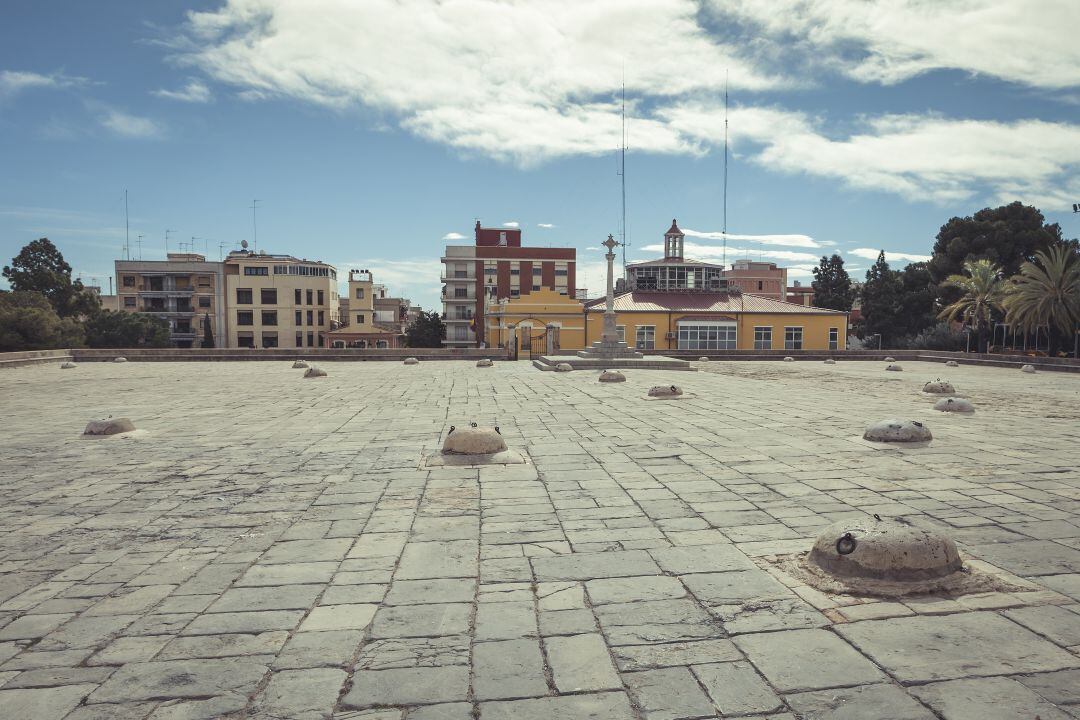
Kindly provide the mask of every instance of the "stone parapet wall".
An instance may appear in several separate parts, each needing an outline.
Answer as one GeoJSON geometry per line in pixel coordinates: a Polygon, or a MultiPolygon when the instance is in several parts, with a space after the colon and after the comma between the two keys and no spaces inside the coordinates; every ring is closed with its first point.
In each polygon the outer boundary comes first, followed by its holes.
{"type": "Polygon", "coordinates": [[[384,349],[271,348],[251,349],[238,348],[187,349],[77,349],[70,351],[77,362],[110,361],[121,354],[130,361],[155,362],[228,361],[290,361],[298,358],[317,361],[400,361],[407,357],[416,357],[422,360],[477,360],[482,358],[503,359],[506,352],[498,349],[416,348],[384,349]]]}
{"type": "Polygon", "coordinates": [[[73,359],[73,351],[66,349],[52,350],[26,351],[0,353],[0,369],[45,363],[69,361],[73,359]]]}

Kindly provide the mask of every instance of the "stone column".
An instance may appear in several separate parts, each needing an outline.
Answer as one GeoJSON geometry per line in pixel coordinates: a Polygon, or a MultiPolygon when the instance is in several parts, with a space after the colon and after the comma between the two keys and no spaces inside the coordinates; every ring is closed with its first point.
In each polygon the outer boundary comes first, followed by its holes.
{"type": "Polygon", "coordinates": [[[601,342],[605,345],[615,345],[618,341],[618,337],[614,307],[614,284],[613,273],[614,249],[618,244],[613,238],[611,234],[602,245],[608,249],[605,257],[607,261],[607,284],[606,307],[603,319],[601,342]]]}

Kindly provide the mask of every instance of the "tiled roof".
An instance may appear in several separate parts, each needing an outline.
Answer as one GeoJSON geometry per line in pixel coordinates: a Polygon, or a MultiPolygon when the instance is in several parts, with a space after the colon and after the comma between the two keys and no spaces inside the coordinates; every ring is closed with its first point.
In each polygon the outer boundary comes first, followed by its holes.
{"type": "MultiPolygon", "coordinates": [[[[614,299],[615,312],[663,312],[748,313],[815,314],[845,315],[844,312],[800,305],[749,294],[697,292],[664,292],[634,291],[616,295],[614,299]]],[[[588,312],[601,313],[605,310],[605,298],[588,302],[588,312]]]]}

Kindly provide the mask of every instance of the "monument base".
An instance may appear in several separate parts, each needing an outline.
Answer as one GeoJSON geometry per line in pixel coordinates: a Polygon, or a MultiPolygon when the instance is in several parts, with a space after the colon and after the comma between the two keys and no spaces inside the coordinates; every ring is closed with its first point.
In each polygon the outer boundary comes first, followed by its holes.
{"type": "Polygon", "coordinates": [[[554,371],[557,364],[564,363],[568,364],[575,370],[603,370],[616,369],[624,371],[643,370],[669,370],[694,371],[690,361],[657,355],[643,356],[636,352],[637,357],[612,358],[586,355],[579,352],[577,356],[569,355],[547,355],[533,360],[533,365],[543,371],[554,371]]]}
{"type": "Polygon", "coordinates": [[[577,352],[578,357],[584,358],[607,359],[623,359],[628,358],[639,359],[643,357],[643,354],[629,347],[626,342],[619,341],[607,342],[602,340],[594,342],[590,348],[577,352]]]}

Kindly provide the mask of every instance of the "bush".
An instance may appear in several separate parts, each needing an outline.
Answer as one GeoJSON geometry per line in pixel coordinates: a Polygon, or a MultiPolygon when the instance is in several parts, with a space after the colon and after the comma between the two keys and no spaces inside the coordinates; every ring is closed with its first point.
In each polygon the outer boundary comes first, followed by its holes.
{"type": "Polygon", "coordinates": [[[158,348],[169,347],[170,343],[169,325],[166,320],[142,313],[117,312],[104,310],[85,320],[86,343],[93,348],[132,348],[141,347],[158,348]]]}
{"type": "Polygon", "coordinates": [[[45,294],[34,291],[0,291],[0,351],[19,351],[81,347],[83,343],[83,330],[75,319],[59,317],[45,294]]]}
{"type": "Polygon", "coordinates": [[[950,323],[939,323],[913,336],[906,336],[897,341],[894,345],[895,349],[929,350],[944,351],[964,351],[967,346],[967,333],[962,330],[955,329],[950,323]]]}

